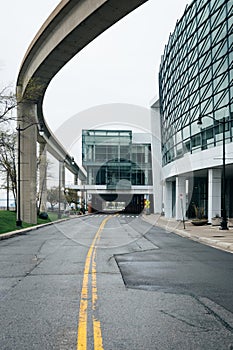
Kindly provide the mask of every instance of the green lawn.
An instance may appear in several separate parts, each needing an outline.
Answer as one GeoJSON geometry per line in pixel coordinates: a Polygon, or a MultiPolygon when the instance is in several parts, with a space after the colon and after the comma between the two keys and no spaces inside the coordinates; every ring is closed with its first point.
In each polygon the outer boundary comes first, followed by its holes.
{"type": "MultiPolygon", "coordinates": [[[[16,213],[12,211],[0,210],[0,234],[16,230],[18,229],[16,226],[16,213]]],[[[45,220],[38,218],[38,224],[42,224],[57,220],[57,214],[55,213],[49,213],[49,218],[46,220],[45,220]]],[[[23,228],[31,227],[32,226],[36,226],[34,225],[23,222],[22,227],[23,228]]]]}

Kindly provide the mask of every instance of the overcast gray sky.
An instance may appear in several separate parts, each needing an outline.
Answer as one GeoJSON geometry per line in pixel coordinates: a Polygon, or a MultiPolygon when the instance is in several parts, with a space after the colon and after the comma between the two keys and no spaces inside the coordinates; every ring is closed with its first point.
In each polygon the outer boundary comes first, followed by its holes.
{"type": "MultiPolygon", "coordinates": [[[[47,90],[44,103],[44,115],[53,132],[66,120],[78,113],[92,107],[110,103],[127,103],[148,108],[153,97],[158,95],[158,73],[161,56],[170,34],[173,30],[177,21],[182,15],[187,4],[191,2],[190,0],[150,0],[105,32],[69,62],[57,75],[52,81],[47,90]]],[[[24,55],[30,43],[45,20],[60,1],[56,0],[1,0],[0,41],[1,48],[0,55],[0,84],[3,88],[11,83],[15,84],[20,65],[24,55]]]]}

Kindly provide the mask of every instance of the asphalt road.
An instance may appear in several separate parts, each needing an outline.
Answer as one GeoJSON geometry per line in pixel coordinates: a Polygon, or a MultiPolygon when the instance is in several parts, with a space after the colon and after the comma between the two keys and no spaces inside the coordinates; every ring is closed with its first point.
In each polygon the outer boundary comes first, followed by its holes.
{"type": "Polygon", "coordinates": [[[74,219],[11,238],[0,242],[0,350],[7,350],[88,349],[123,350],[222,350],[233,349],[233,254],[223,252],[200,244],[151,226],[136,216],[114,216],[94,215],[74,219]]]}

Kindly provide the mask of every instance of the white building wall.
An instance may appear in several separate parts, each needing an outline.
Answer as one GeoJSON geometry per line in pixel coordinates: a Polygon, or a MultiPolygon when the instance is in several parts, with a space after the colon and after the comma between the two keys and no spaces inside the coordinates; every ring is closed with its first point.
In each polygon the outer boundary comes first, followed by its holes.
{"type": "Polygon", "coordinates": [[[185,217],[186,207],[185,209],[186,201],[186,177],[182,176],[177,176],[176,179],[176,220],[183,220],[185,217]]]}
{"type": "MultiPolygon", "coordinates": [[[[162,179],[164,183],[169,184],[169,181],[174,181],[176,178],[176,210],[171,211],[172,196],[170,187],[166,185],[164,203],[166,217],[170,217],[174,216],[174,212],[177,220],[182,219],[180,201],[178,191],[183,188],[185,194],[185,181],[181,185],[181,178],[188,179],[190,183],[193,183],[196,171],[206,169],[208,170],[208,220],[210,224],[217,213],[221,217],[221,185],[222,163],[222,145],[216,147],[191,154],[187,153],[181,158],[174,161],[162,168],[162,179]],[[170,204],[166,202],[170,200],[170,204]]],[[[226,165],[232,164],[233,147],[233,143],[228,143],[226,146],[226,165]]],[[[185,211],[185,196],[183,200],[185,211]]],[[[192,199],[190,195],[188,199],[192,199]]],[[[190,187],[188,191],[192,190],[190,187]]]]}
{"type": "Polygon", "coordinates": [[[152,138],[151,134],[147,132],[143,133],[132,132],[132,143],[135,144],[150,143],[152,142],[152,138]]]}
{"type": "MultiPolygon", "coordinates": [[[[189,176],[194,176],[193,172],[198,170],[211,168],[222,167],[222,145],[213,148],[197,152],[193,154],[187,153],[181,158],[174,161],[163,167],[163,180],[168,179],[181,174],[189,174],[189,176]]],[[[227,143],[226,146],[226,165],[232,163],[233,147],[233,143],[227,143]]]]}
{"type": "Polygon", "coordinates": [[[208,174],[208,222],[212,223],[212,218],[216,216],[216,214],[220,216],[221,216],[221,176],[222,170],[220,169],[209,169],[208,174]]]}
{"type": "Polygon", "coordinates": [[[162,213],[163,202],[162,197],[162,178],[161,155],[161,147],[160,124],[160,115],[159,100],[152,102],[151,109],[151,123],[152,145],[152,153],[153,185],[153,190],[154,212],[156,213],[162,213]]]}
{"type": "Polygon", "coordinates": [[[168,181],[165,181],[164,188],[164,213],[166,218],[171,218],[173,216],[172,199],[172,182],[168,181]]]}

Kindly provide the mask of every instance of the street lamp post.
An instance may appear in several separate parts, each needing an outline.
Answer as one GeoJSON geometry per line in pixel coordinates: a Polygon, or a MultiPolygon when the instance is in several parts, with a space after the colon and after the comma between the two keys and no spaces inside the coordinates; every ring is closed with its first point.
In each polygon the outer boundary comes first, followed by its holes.
{"type": "Polygon", "coordinates": [[[43,128],[42,124],[38,123],[34,123],[22,128],[21,129],[20,125],[16,128],[18,136],[17,138],[18,140],[18,152],[17,159],[18,157],[17,178],[17,206],[16,225],[18,227],[22,227],[21,210],[21,176],[20,172],[21,164],[21,144],[20,135],[21,131],[25,131],[25,130],[34,125],[40,125],[40,133],[42,136],[43,132],[43,128]]]}
{"type": "Polygon", "coordinates": [[[228,230],[227,222],[226,205],[226,182],[225,165],[225,133],[226,127],[225,129],[226,121],[224,116],[223,121],[223,158],[223,203],[222,214],[221,229],[224,230],[228,230]]]}
{"type": "MultiPolygon", "coordinates": [[[[217,120],[218,123],[222,125],[223,125],[223,157],[222,162],[223,160],[222,167],[222,189],[223,193],[222,196],[223,200],[222,207],[222,219],[220,229],[223,230],[228,230],[227,222],[226,203],[226,180],[225,153],[225,140],[226,122],[226,118],[224,117],[222,121],[217,120]]],[[[197,124],[200,126],[202,125],[202,116],[200,116],[199,115],[197,124]]],[[[216,121],[216,119],[209,115],[204,115],[207,116],[215,121],[216,121]]]]}

